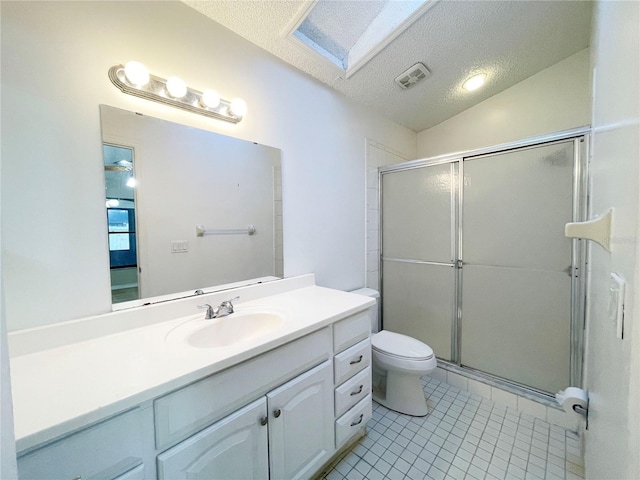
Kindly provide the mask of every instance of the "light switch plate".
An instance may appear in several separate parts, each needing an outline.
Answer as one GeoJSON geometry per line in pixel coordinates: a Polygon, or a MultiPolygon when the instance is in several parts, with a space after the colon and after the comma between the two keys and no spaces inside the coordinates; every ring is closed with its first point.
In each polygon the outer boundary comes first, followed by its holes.
{"type": "Polygon", "coordinates": [[[188,241],[184,240],[180,240],[182,241],[171,241],[171,252],[174,253],[181,253],[188,252],[188,241]]]}
{"type": "Polygon", "coordinates": [[[610,273],[610,282],[609,291],[610,295],[609,306],[609,320],[616,325],[616,337],[623,340],[624,328],[624,307],[625,285],[624,279],[619,275],[615,273],[610,273]]]}

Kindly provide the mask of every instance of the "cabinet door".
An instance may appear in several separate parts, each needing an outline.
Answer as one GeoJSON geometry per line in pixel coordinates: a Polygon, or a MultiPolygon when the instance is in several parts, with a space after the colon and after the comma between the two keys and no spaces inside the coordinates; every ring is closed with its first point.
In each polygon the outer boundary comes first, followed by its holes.
{"type": "Polygon", "coordinates": [[[268,394],[269,418],[269,435],[271,478],[275,480],[308,478],[313,474],[327,461],[334,451],[333,439],[334,427],[332,366],[331,361],[327,361],[317,367],[299,376],[268,394]]]}
{"type": "Polygon", "coordinates": [[[263,397],[223,419],[158,456],[158,480],[203,480],[220,479],[231,480],[264,479],[268,478],[268,439],[266,423],[266,399],[263,397]]]}

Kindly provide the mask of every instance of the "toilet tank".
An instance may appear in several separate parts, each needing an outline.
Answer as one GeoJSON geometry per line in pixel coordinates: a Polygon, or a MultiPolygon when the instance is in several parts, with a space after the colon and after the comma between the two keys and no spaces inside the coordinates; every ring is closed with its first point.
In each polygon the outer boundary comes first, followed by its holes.
{"type": "Polygon", "coordinates": [[[380,317],[380,295],[378,291],[370,288],[361,288],[350,292],[352,293],[365,296],[376,299],[376,307],[372,309],[373,313],[371,319],[371,332],[375,333],[379,332],[380,328],[380,323],[379,325],[380,317]]]}

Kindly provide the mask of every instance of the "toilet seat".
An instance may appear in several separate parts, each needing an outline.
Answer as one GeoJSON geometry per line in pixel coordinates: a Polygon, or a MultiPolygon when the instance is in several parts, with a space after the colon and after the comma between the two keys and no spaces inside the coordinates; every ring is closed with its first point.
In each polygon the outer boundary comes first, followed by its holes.
{"type": "Polygon", "coordinates": [[[433,351],[429,346],[418,340],[402,334],[384,330],[375,334],[371,338],[372,349],[383,355],[407,361],[423,361],[431,359],[434,357],[433,351]]]}

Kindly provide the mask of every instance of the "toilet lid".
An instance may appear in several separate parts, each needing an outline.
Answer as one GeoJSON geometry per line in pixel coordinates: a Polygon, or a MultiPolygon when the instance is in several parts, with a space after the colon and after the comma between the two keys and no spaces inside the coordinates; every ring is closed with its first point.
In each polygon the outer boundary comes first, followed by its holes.
{"type": "Polygon", "coordinates": [[[402,334],[384,330],[373,335],[371,339],[372,348],[378,352],[398,358],[402,358],[412,360],[427,360],[433,357],[433,351],[429,346],[418,340],[402,334]]]}

